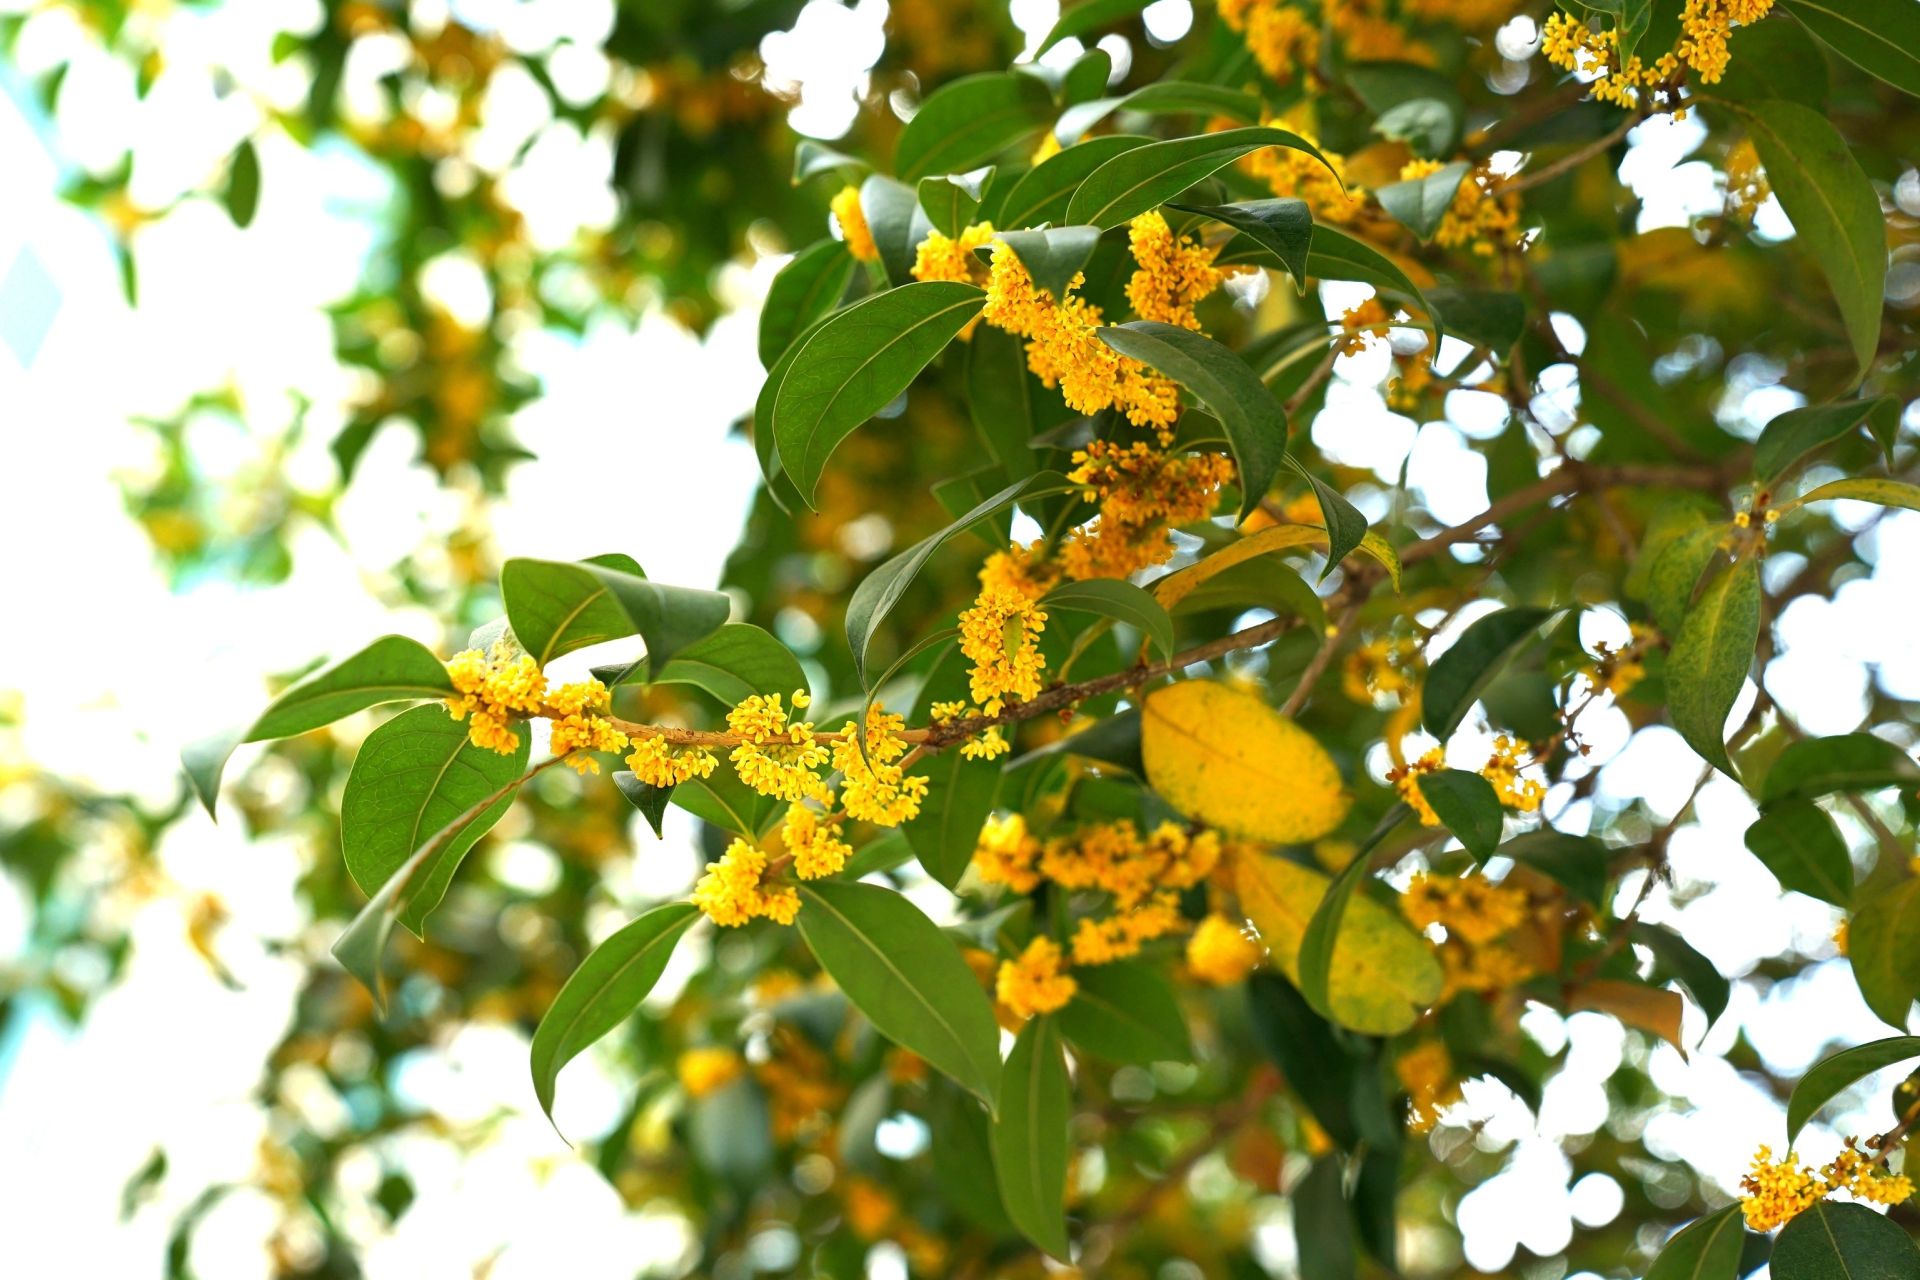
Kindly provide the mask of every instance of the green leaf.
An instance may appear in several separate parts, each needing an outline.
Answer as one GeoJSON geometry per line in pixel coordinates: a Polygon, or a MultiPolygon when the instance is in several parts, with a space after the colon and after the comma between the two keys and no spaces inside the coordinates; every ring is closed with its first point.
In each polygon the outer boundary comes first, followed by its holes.
{"type": "Polygon", "coordinates": [[[1456,769],[1443,769],[1417,777],[1420,790],[1436,815],[1477,861],[1483,863],[1497,851],[1504,823],[1499,800],[1490,782],[1479,774],[1456,769]]]}
{"type": "Polygon", "coordinates": [[[1711,88],[1711,96],[1738,101],[1788,99],[1824,111],[1831,88],[1827,54],[1804,26],[1790,21],[1744,24],[1733,31],[1728,42],[1728,66],[1719,84],[1711,88]]]}
{"type": "Polygon", "coordinates": [[[1345,1196],[1341,1159],[1336,1154],[1319,1157],[1292,1192],[1293,1226],[1298,1248],[1300,1280],[1352,1280],[1357,1275],[1358,1263],[1350,1209],[1345,1196]]]}
{"type": "Polygon", "coordinates": [[[1069,202],[1068,222],[1113,228],[1162,203],[1251,152],[1277,145],[1301,151],[1326,164],[1325,159],[1311,143],[1288,131],[1267,127],[1250,127],[1150,143],[1115,156],[1090,174],[1069,202]]]}
{"type": "Polygon", "coordinates": [[[1085,0],[1063,12],[1033,54],[1036,59],[1062,40],[1086,35],[1105,27],[1119,23],[1145,8],[1152,0],[1085,0]]]}
{"type": "Polygon", "coordinates": [[[1100,719],[1080,731],[1058,738],[1019,757],[1007,766],[1007,772],[1011,773],[1034,762],[1062,755],[1072,755],[1113,765],[1137,777],[1144,777],[1144,764],[1141,757],[1141,716],[1137,706],[1100,719]]]}
{"type": "Polygon", "coordinates": [[[921,179],[917,186],[917,198],[935,230],[948,237],[955,237],[974,220],[980,206],[980,199],[985,183],[991,180],[994,170],[989,167],[969,178],[953,174],[932,175],[921,179]]]}
{"type": "Polygon", "coordinates": [[[612,780],[619,791],[642,815],[658,838],[664,838],[663,821],[665,810],[675,790],[673,786],[657,787],[641,781],[631,771],[619,770],[612,773],[612,780]]]}
{"type": "Polygon", "coordinates": [[[1111,349],[1144,363],[1179,383],[1209,408],[1225,429],[1238,470],[1242,492],[1241,519],[1252,513],[1270,488],[1286,455],[1288,426],[1284,408],[1246,363],[1226,347],[1201,334],[1165,323],[1139,320],[1101,328],[1096,333],[1111,349]]]}
{"type": "Polygon", "coordinates": [[[538,1024],[531,1043],[531,1068],[536,1097],[551,1122],[556,1080],[563,1066],[630,1016],[657,982],[679,938],[700,915],[692,903],[673,903],[656,907],[618,930],[593,950],[567,980],[538,1024]]]}
{"type": "Polygon", "coordinates": [[[1730,984],[1710,960],[1679,935],[1665,928],[1637,920],[1629,931],[1630,940],[1650,948],[1657,962],[1657,969],[1681,984],[1705,1013],[1710,1026],[1724,1013],[1730,997],[1730,984]]]}
{"type": "MultiPolygon", "coordinates": [[[[339,808],[344,861],[356,884],[373,895],[403,864],[429,834],[455,823],[472,805],[520,777],[527,765],[531,736],[523,731],[516,752],[505,755],[469,743],[466,724],[453,720],[442,705],[421,705],[404,712],[375,729],[362,744],[344,788],[339,808]]],[[[425,917],[440,901],[465,854],[502,816],[513,800],[508,794],[460,826],[422,873],[399,919],[407,928],[420,935],[425,917]]]]}
{"type": "Polygon", "coordinates": [[[1647,1273],[1646,1280],[1738,1280],[1740,1260],[1745,1234],[1740,1205],[1734,1204],[1699,1219],[1670,1238],[1647,1273]]]}
{"type": "Polygon", "coordinates": [[[1454,79],[1430,67],[1404,62],[1354,62],[1345,67],[1345,80],[1376,118],[1373,131],[1389,138],[1403,138],[1416,143],[1419,153],[1431,157],[1450,157],[1457,152],[1464,120],[1464,106],[1454,79]]]}
{"type": "Polygon", "coordinates": [[[1294,456],[1288,455],[1287,463],[1310,483],[1320,508],[1329,544],[1329,552],[1320,574],[1322,582],[1355,548],[1365,549],[1389,571],[1395,591],[1399,591],[1400,575],[1397,554],[1383,541],[1370,533],[1365,516],[1339,492],[1308,471],[1294,456]]]}
{"type": "Polygon", "coordinates": [[[1046,124],[1053,112],[1053,100],[1045,85],[1034,76],[1016,72],[984,72],[954,80],[927,96],[900,134],[894,157],[895,172],[907,182],[929,175],[962,172],[982,164],[1046,124]]]}
{"type": "Polygon", "coordinates": [[[1782,7],[1829,47],[1860,68],[1913,96],[1920,96],[1920,7],[1908,0],[1781,0],[1782,7]]]}
{"type": "Polygon", "coordinates": [[[1517,293],[1495,290],[1446,287],[1429,291],[1428,298],[1444,317],[1449,332],[1473,344],[1484,346],[1496,357],[1504,360],[1525,332],[1526,301],[1517,293]]]}
{"type": "Polygon", "coordinates": [[[1112,77],[1113,64],[1111,56],[1106,50],[1095,47],[1086,50],[1062,75],[1056,93],[1063,105],[1069,107],[1098,98],[1103,95],[1112,77]]]}
{"type": "Polygon", "coordinates": [[[1059,473],[1043,472],[1015,482],[942,528],[886,561],[866,577],[853,592],[846,609],[846,630],[857,673],[865,686],[869,645],[881,624],[929,558],[950,538],[1022,497],[1064,492],[1071,486],[1059,473]]]}
{"type": "Polygon", "coordinates": [[[1914,997],[1920,993],[1920,880],[1908,878],[1882,891],[1861,895],[1865,899],[1849,919],[1848,950],[1856,982],[1869,1008],[1890,1025],[1904,1032],[1914,997]]]}
{"type": "Polygon", "coordinates": [[[1811,502],[1842,499],[1867,502],[1887,507],[1920,510],[1920,486],[1888,479],[1862,478],[1834,481],[1817,487],[1779,508],[1781,515],[1811,502]]]}
{"type": "Polygon", "coordinates": [[[278,696],[249,727],[195,742],[182,749],[182,762],[190,783],[210,816],[214,815],[222,774],[233,750],[242,743],[289,737],[322,727],[357,711],[386,702],[447,697],[455,690],[441,661],[429,649],[407,636],[389,635],[376,640],[357,653],[304,678],[278,696]]]}
{"type": "Polygon", "coordinates": [[[1305,200],[1291,198],[1246,201],[1225,205],[1204,205],[1169,202],[1169,207],[1202,215],[1232,227],[1271,252],[1303,291],[1314,228],[1310,209],[1305,200]]]}
{"type": "Polygon", "coordinates": [[[1803,893],[1845,909],[1853,895],[1853,869],[1847,847],[1831,817],[1808,799],[1791,799],[1770,807],[1745,831],[1744,844],[1776,878],[1783,889],[1803,893]]]}
{"type": "Polygon", "coordinates": [[[1784,748],[1770,769],[1760,789],[1760,803],[1765,810],[1787,800],[1808,799],[1836,792],[1872,791],[1890,787],[1911,787],[1920,783],[1920,766],[1902,748],[1866,732],[1795,741],[1784,748]]]}
{"type": "Polygon", "coordinates": [[[732,767],[719,767],[707,778],[692,778],[672,788],[671,802],[718,829],[755,841],[770,823],[775,807],[774,799],[754,791],[741,781],[732,767]]]}
{"type": "Polygon", "coordinates": [[[902,393],[984,305],[985,292],[971,285],[943,280],[910,283],[866,298],[828,318],[802,341],[772,401],[772,426],[781,461],[805,501],[811,505],[828,458],[846,436],[902,393]]]}
{"type": "Polygon", "coordinates": [[[1063,1262],[1068,1255],[1065,1209],[1068,1128],[1072,1109],[1072,1095],[1058,1026],[1050,1015],[1031,1019],[1020,1032],[1005,1066],[991,1128],[991,1146],[1002,1203],[1015,1226],[1037,1246],[1063,1262]]]}
{"type": "Polygon", "coordinates": [[[250,225],[257,210],[261,179],[258,156],[252,138],[242,141],[233,154],[230,164],[224,201],[230,216],[237,226],[244,229],[250,225]]]}
{"type": "Polygon", "coordinates": [[[1466,162],[1454,162],[1424,177],[1384,185],[1374,192],[1381,206],[1394,218],[1410,229],[1423,241],[1431,238],[1451,206],[1457,192],[1472,166],[1466,162]]]}
{"type": "MultiPolygon", "coordinates": [[[[1316,224],[1305,271],[1309,278],[1360,281],[1405,297],[1428,315],[1436,352],[1444,330],[1443,319],[1424,293],[1400,267],[1374,247],[1338,229],[1324,224],[1316,224]]],[[[1221,266],[1247,262],[1262,262],[1290,272],[1288,265],[1265,246],[1243,234],[1232,239],[1215,260],[1221,266]]],[[[1304,286],[1304,281],[1296,277],[1296,283],[1304,286]]]]}
{"type": "Polygon", "coordinates": [[[1682,623],[1667,664],[1666,678],[1671,724],[1704,760],[1738,781],[1738,776],[1725,748],[1725,724],[1751,667],[1759,634],[1761,600],[1758,555],[1749,555],[1734,564],[1708,585],[1682,623]]]}
{"type": "MultiPolygon", "coordinates": [[[[1064,299],[1074,276],[1082,271],[1099,241],[1100,229],[1089,226],[1064,226],[1041,230],[1007,231],[996,237],[1014,253],[1037,286],[1051,294],[1055,300],[1064,299]]],[[[989,257],[989,249],[984,246],[980,251],[982,258],[989,257]]]]}
{"type": "Polygon", "coordinates": [[[718,592],[653,583],[635,573],[594,561],[569,562],[511,558],[501,568],[500,587],[509,623],[523,648],[543,667],[559,656],[592,645],[637,634],[645,641],[648,660],[657,667],[682,648],[707,635],[724,623],[732,607],[730,598],[718,592]]]}
{"type": "Polygon", "coordinates": [[[929,786],[918,815],[902,828],[914,854],[932,878],[952,890],[969,866],[984,822],[993,810],[1002,772],[993,761],[967,759],[957,745],[916,762],[908,774],[927,777],[929,786]]]}
{"type": "Polygon", "coordinates": [[[1074,416],[1057,389],[1048,389],[1029,371],[1023,341],[1014,335],[986,324],[975,331],[967,347],[967,405],[977,431],[991,453],[1009,477],[1022,478],[1033,474],[1039,466],[1032,439],[1074,416]]]}
{"type": "Polygon", "coordinates": [[[376,1011],[384,1017],[387,997],[380,964],[393,926],[425,883],[421,871],[434,864],[446,846],[461,836],[473,821],[504,799],[510,799],[525,782],[565,757],[551,757],[484,796],[427,839],[390,876],[353,919],[331,949],[339,964],[364,984],[373,997],[376,1011]]]}
{"type": "Polygon", "coordinates": [[[839,171],[850,180],[869,169],[864,162],[811,139],[801,139],[795,149],[792,182],[797,185],[818,174],[839,171]]]}
{"type": "Polygon", "coordinates": [[[983,1099],[992,1101],[999,1080],[998,1029],[990,1003],[954,944],[913,904],[893,890],[870,884],[820,881],[799,885],[803,906],[797,918],[798,929],[825,971],[879,1031],[983,1099]]]}
{"type": "Polygon", "coordinates": [[[1441,98],[1416,98],[1404,101],[1382,113],[1374,122],[1373,131],[1389,141],[1406,141],[1418,156],[1433,158],[1451,153],[1461,131],[1462,111],[1456,100],[1441,98]]]}
{"type": "Polygon", "coordinates": [[[1262,1049],[1282,1071],[1292,1089],[1337,1146],[1352,1151],[1362,1140],[1353,1112],[1355,1104],[1366,1096],[1355,1086],[1356,1061],[1330,1023],[1315,1012],[1291,983],[1271,971],[1256,971],[1247,980],[1249,1022],[1262,1049]]]}
{"type": "Polygon", "coordinates": [[[1055,126],[1055,136],[1064,144],[1073,144],[1107,116],[1120,112],[1154,115],[1198,115],[1209,119],[1224,118],[1251,124],[1258,122],[1262,106],[1257,96],[1220,85],[1178,81],[1163,81],[1149,84],[1124,96],[1097,98],[1077,104],[1062,112],[1055,126]]]}
{"type": "Polygon", "coordinates": [[[1849,145],[1824,115],[1796,103],[1779,100],[1744,104],[1740,109],[1775,194],[1827,279],[1837,301],[1861,373],[1869,368],[1878,346],[1888,258],[1885,226],[1877,194],[1849,145]]]}
{"type": "Polygon", "coordinates": [[[1781,413],[1768,422],[1755,446],[1752,473],[1763,483],[1776,481],[1791,465],[1810,452],[1849,433],[1887,403],[1897,404],[1890,396],[1799,408],[1781,413]]]}
{"type": "Polygon", "coordinates": [[[931,227],[919,205],[916,190],[901,181],[876,173],[868,176],[861,185],[859,195],[860,204],[881,259],[884,275],[889,285],[900,286],[912,281],[911,269],[915,261],[917,245],[931,227]]]}
{"type": "Polygon", "coordinates": [[[1139,961],[1120,961],[1102,965],[1077,967],[1072,972],[1078,987],[1073,998],[1057,1015],[1061,1029],[1076,1048],[1113,1063],[1147,1066],[1159,1061],[1192,1062],[1195,1052],[1172,984],[1158,967],[1139,961]]]}
{"type": "Polygon", "coordinates": [[[1701,579],[1727,535],[1727,526],[1720,524],[1704,524],[1668,538],[1652,551],[1646,581],[1645,598],[1657,625],[1668,635],[1677,634],[1690,611],[1701,579]]]}
{"type": "Polygon", "coordinates": [[[1822,1200],[1810,1205],[1785,1226],[1774,1244],[1769,1273],[1783,1280],[1910,1280],[1920,1273],[1920,1248],[1902,1227],[1863,1205],[1822,1200]]]}
{"type": "Polygon", "coordinates": [[[998,1238],[1016,1234],[1001,1202],[993,1162],[987,1112],[974,1098],[942,1079],[935,1079],[930,1090],[928,1122],[931,1133],[929,1152],[934,1182],[942,1200],[974,1225],[998,1238]]]}
{"type": "Polygon", "coordinates": [[[1422,694],[1423,723],[1428,732],[1443,742],[1452,735],[1489,682],[1534,637],[1540,626],[1558,611],[1523,605],[1478,617],[1430,667],[1422,694]]]}
{"type": "Polygon", "coordinates": [[[1787,1106],[1787,1135],[1789,1145],[1793,1144],[1804,1127],[1825,1104],[1854,1083],[1884,1068],[1920,1057],[1920,1036],[1898,1036],[1875,1041],[1844,1050],[1823,1060],[1810,1069],[1794,1087],[1787,1106]]]}
{"type": "Polygon", "coordinates": [[[688,684],[707,692],[729,709],[755,694],[788,694],[809,686],[798,661],[789,650],[761,627],[743,623],[729,623],[677,652],[673,658],[648,679],[651,684],[688,684]]]}
{"type": "Polygon", "coordinates": [[[1588,904],[1597,908],[1604,905],[1609,879],[1610,858],[1606,846],[1589,837],[1572,835],[1549,829],[1542,829],[1517,835],[1499,847],[1498,854],[1527,866],[1555,880],[1588,904]]]}
{"type": "Polygon", "coordinates": [[[1122,579],[1090,579],[1076,582],[1065,582],[1048,592],[1041,602],[1044,608],[1089,614],[1122,622],[1139,630],[1166,657],[1173,656],[1174,628],[1170,615],[1149,592],[1122,579]]]}
{"type": "Polygon", "coordinates": [[[771,370],[795,339],[832,310],[845,293],[856,265],[844,241],[825,239],[803,249],[779,271],[769,287],[761,313],[758,334],[758,355],[763,366],[771,370]]]}
{"type": "Polygon", "coordinates": [[[1004,229],[1019,229],[1064,222],[1072,195],[1088,175],[1114,157],[1150,143],[1153,139],[1136,135],[1119,134],[1091,138],[1071,146],[1031,169],[1014,184],[999,210],[995,225],[1004,229]]]}

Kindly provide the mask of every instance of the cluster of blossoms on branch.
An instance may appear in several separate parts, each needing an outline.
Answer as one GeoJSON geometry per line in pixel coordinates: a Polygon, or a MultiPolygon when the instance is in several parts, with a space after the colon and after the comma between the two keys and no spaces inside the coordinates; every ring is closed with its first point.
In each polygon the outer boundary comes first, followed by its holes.
{"type": "Polygon", "coordinates": [[[1753,1159],[1750,1171],[1743,1181],[1742,1213],[1749,1228],[1765,1233],[1785,1224],[1801,1212],[1836,1192],[1845,1191],[1859,1201],[1889,1205],[1904,1204],[1915,1191],[1910,1177],[1888,1173],[1883,1152],[1869,1154],[1860,1150],[1857,1138],[1848,1138],[1836,1158],[1818,1171],[1799,1163],[1790,1151],[1783,1161],[1773,1162],[1771,1148],[1761,1145],[1753,1159]]]}
{"type": "Polygon", "coordinates": [[[1675,88],[1685,67],[1707,85],[1719,82],[1729,63],[1729,39],[1734,28],[1761,20],[1772,10],[1774,0],[1687,0],[1681,19],[1681,36],[1670,50],[1658,51],[1649,61],[1636,52],[1622,60],[1618,28],[1596,30],[1586,21],[1558,11],[1548,17],[1542,31],[1543,49],[1550,63],[1562,69],[1595,76],[1589,86],[1594,99],[1635,110],[1646,102],[1685,115],[1675,88]]]}

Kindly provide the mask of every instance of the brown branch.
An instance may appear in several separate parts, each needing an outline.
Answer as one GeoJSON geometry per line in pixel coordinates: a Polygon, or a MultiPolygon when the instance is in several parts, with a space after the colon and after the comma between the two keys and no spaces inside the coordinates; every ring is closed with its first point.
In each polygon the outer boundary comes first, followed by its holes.
{"type": "Polygon", "coordinates": [[[1591,158],[1608,150],[1625,138],[1632,129],[1642,123],[1645,117],[1638,114],[1630,114],[1617,127],[1601,137],[1593,140],[1538,170],[1497,186],[1488,192],[1488,196],[1516,194],[1545,184],[1577,168],[1591,158]]]}

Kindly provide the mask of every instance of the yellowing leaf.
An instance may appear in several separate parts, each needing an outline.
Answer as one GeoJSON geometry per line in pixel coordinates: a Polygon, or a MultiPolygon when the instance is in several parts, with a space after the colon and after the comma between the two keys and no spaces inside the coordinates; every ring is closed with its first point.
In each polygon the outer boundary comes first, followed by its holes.
{"type": "Polygon", "coordinates": [[[1568,1011],[1589,1010],[1610,1014],[1625,1024],[1655,1034],[1672,1044],[1686,1057],[1687,1050],[1681,1039],[1681,1026],[1684,1004],[1677,992],[1630,982],[1603,979],[1589,982],[1573,991],[1568,1002],[1568,1011]]]}
{"type": "MultiPolygon", "coordinates": [[[[1333,1018],[1343,1025],[1366,1034],[1391,1035],[1405,1031],[1442,994],[1443,973],[1430,945],[1389,909],[1363,894],[1354,894],[1343,914],[1333,952],[1328,997],[1333,1018]]],[[[1240,902],[1283,971],[1297,983],[1299,951],[1307,926],[1331,882],[1327,876],[1283,859],[1253,855],[1238,860],[1236,880],[1240,902]]]]}
{"type": "Polygon", "coordinates": [[[1299,843],[1327,834],[1343,820],[1352,801],[1331,758],[1317,741],[1257,697],[1219,683],[1194,680],[1159,690],[1145,701],[1142,718],[1142,758],[1149,783],[1181,813],[1233,835],[1275,843],[1299,843]]]}

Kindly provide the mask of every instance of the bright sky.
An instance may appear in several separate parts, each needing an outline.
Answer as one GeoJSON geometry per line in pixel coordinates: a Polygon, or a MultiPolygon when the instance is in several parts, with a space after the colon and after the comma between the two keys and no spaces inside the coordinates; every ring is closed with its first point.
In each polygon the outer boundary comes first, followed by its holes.
{"type": "MultiPolygon", "coordinates": [[[[288,582],[266,590],[209,582],[171,593],[122,503],[114,475],[154,466],[150,443],[128,416],[172,414],[193,391],[232,383],[244,399],[247,426],[196,428],[195,449],[215,472],[244,475],[288,431],[296,392],[315,406],[283,473],[295,489],[325,489],[350,381],[334,360],[324,306],[351,287],[367,257],[384,179],[343,147],[312,153],[268,135],[259,218],[241,233],[214,203],[191,199],[140,233],[141,309],[128,311],[103,231],[55,195],[63,179],[135,148],[135,196],[157,206],[204,181],[271,103],[300,91],[265,55],[275,30],[311,24],[317,5],[255,0],[169,16],[169,70],[137,101],[125,68],[90,51],[56,8],[42,11],[21,43],[21,68],[0,67],[0,171],[10,175],[0,227],[0,419],[10,462],[0,475],[0,598],[26,603],[0,635],[0,681],[25,698],[24,754],[48,770],[158,803],[173,795],[178,745],[260,703],[265,677],[396,629],[436,643],[438,620],[382,608],[375,592],[403,556],[428,550],[461,524],[469,498],[441,490],[397,430],[375,439],[342,511],[344,539],[302,533],[288,582]],[[75,60],[55,119],[30,106],[24,77],[69,54],[75,60]],[[205,70],[213,58],[240,69],[243,92],[219,98],[205,70]]],[[[289,839],[254,843],[198,817],[178,825],[159,853],[166,873],[187,890],[217,889],[234,913],[221,945],[244,990],[224,990],[186,943],[179,895],[121,902],[135,939],[125,978],[73,1029],[52,1009],[29,1009],[0,1050],[0,1204],[58,1207],[10,1216],[0,1269],[26,1275],[158,1276],[170,1222],[197,1188],[252,1173],[264,1117],[249,1101],[261,1060],[283,1031],[304,965],[322,963],[341,922],[303,919],[292,886],[312,851],[289,839]],[[119,1188],[159,1145],[173,1162],[159,1198],[120,1224],[119,1188]]],[[[754,315],[775,260],[721,282],[737,309],[702,341],[662,316],[596,323],[583,338],[532,331],[515,352],[544,387],[515,430],[541,461],[518,468],[491,521],[508,554],[565,557],[626,549],[663,581],[714,583],[757,474],[749,448],[726,434],[757,388],[754,315]],[[583,502],[612,439],[645,453],[644,501],[583,502]]],[[[525,1039],[498,1025],[474,1025],[402,1065],[398,1087],[454,1126],[493,1126],[471,1157],[442,1139],[410,1134],[349,1170],[350,1185],[377,1184],[382,1158],[413,1171],[420,1198],[394,1228],[367,1211],[347,1218],[371,1279],[460,1276],[497,1252],[492,1277],[632,1275],[636,1258],[685,1258],[692,1228],[669,1210],[631,1211],[541,1119],[527,1086],[525,1039]]],[[[1608,1017],[1532,1011],[1527,1033],[1565,1058],[1536,1121],[1498,1086],[1478,1086],[1434,1147],[1506,1150],[1506,1167],[1457,1206],[1468,1260],[1493,1272],[1619,1214],[1620,1189],[1599,1174],[1574,1181],[1566,1152],[1609,1121],[1602,1084],[1638,1047],[1608,1017]]],[[[1718,1057],[1743,1033],[1774,1070],[1797,1074],[1829,1043],[1882,1036],[1842,965],[1827,964],[1782,987],[1737,983],[1732,1007],[1689,1060],[1662,1044],[1648,1062],[1670,1105],[1610,1123],[1731,1188],[1757,1142],[1783,1142],[1780,1106],[1718,1057]]],[[[1768,688],[1811,733],[1858,728],[1868,687],[1920,697],[1920,654],[1906,626],[1920,584],[1920,515],[1895,513],[1859,536],[1872,569],[1826,602],[1800,600],[1781,617],[1768,688]]],[[[1653,891],[1647,918],[1673,925],[1733,977],[1788,949],[1830,957],[1834,911],[1779,889],[1740,843],[1753,809],[1737,786],[1715,779],[1671,844],[1676,887],[1653,891]]],[[[1501,429],[1489,397],[1457,393],[1445,421],[1418,424],[1387,412],[1379,393],[1384,351],[1345,358],[1312,438],[1334,460],[1373,469],[1386,492],[1409,455],[1412,489],[1439,520],[1462,521],[1486,507],[1485,466],[1469,446],[1501,429]]],[[[507,188],[540,239],[558,244],[604,217],[608,147],[548,118],[543,100],[507,79],[493,95],[471,159],[498,171],[533,139],[507,188]]],[[[841,133],[879,45],[884,0],[816,1],[764,49],[772,73],[803,86],[794,125],[824,138],[841,133]]],[[[1601,776],[1593,805],[1549,797],[1556,824],[1578,832],[1639,799],[1663,817],[1684,803],[1700,762],[1664,727],[1633,733],[1620,713],[1600,707],[1582,722],[1601,776]]],[[[1641,227],[1679,225],[1717,198],[1696,123],[1642,127],[1621,176],[1647,201],[1641,227]]],[[[194,1239],[193,1268],[207,1280],[261,1276],[279,1208],[255,1191],[223,1200],[194,1239]]],[[[469,2],[451,8],[528,49],[599,38],[612,4],[469,2]]],[[[604,1133],[620,1112],[628,1082],[593,1053],[565,1073],[558,1120],[577,1139],[604,1133]]],[[[616,897],[629,906],[684,892],[697,867],[684,814],[666,843],[613,870],[616,897]]],[[[1727,399],[1725,421],[1746,436],[1796,400],[1762,371],[1727,399]]],[[[0,876],[0,965],[29,963],[24,889],[0,876]]],[[[293,1073],[290,1100],[316,1129],[339,1124],[343,1104],[321,1077],[293,1073]]],[[[1261,1211],[1260,1251],[1282,1275],[1291,1274],[1291,1233],[1278,1202],[1261,1211]]],[[[521,840],[494,854],[501,872],[534,886],[553,869],[543,849],[521,840]]],[[[472,304],[473,273],[450,259],[435,284],[450,308],[472,304]]],[[[1192,19],[1185,0],[1160,0],[1150,29],[1174,39],[1192,19]]],[[[563,62],[584,91],[605,80],[592,50],[575,46],[563,62]]],[[[1051,0],[1018,0],[1015,15],[1030,33],[1051,24],[1051,0]]],[[[1618,616],[1593,610],[1581,622],[1588,641],[1624,635],[1618,616]]],[[[1801,1153],[1823,1160],[1839,1139],[1816,1124],[1801,1153]]],[[[1873,1110],[1832,1116],[1851,1131],[1879,1127],[1873,1110]]],[[[1528,32],[1502,38],[1524,79],[1528,32]]],[[[1328,301],[1349,306],[1365,288],[1328,285],[1328,301]]],[[[1868,836],[1843,808],[1840,822],[1863,855],[1868,836]]],[[[1838,519],[1864,528],[1868,510],[1838,503],[1838,519]]],[[[1760,223],[1770,236],[1792,234],[1775,207],[1760,223]]],[[[1465,755],[1486,747],[1471,727],[1452,746],[1465,755]]],[[[1576,392],[1542,397],[1543,421],[1576,392]]]]}

